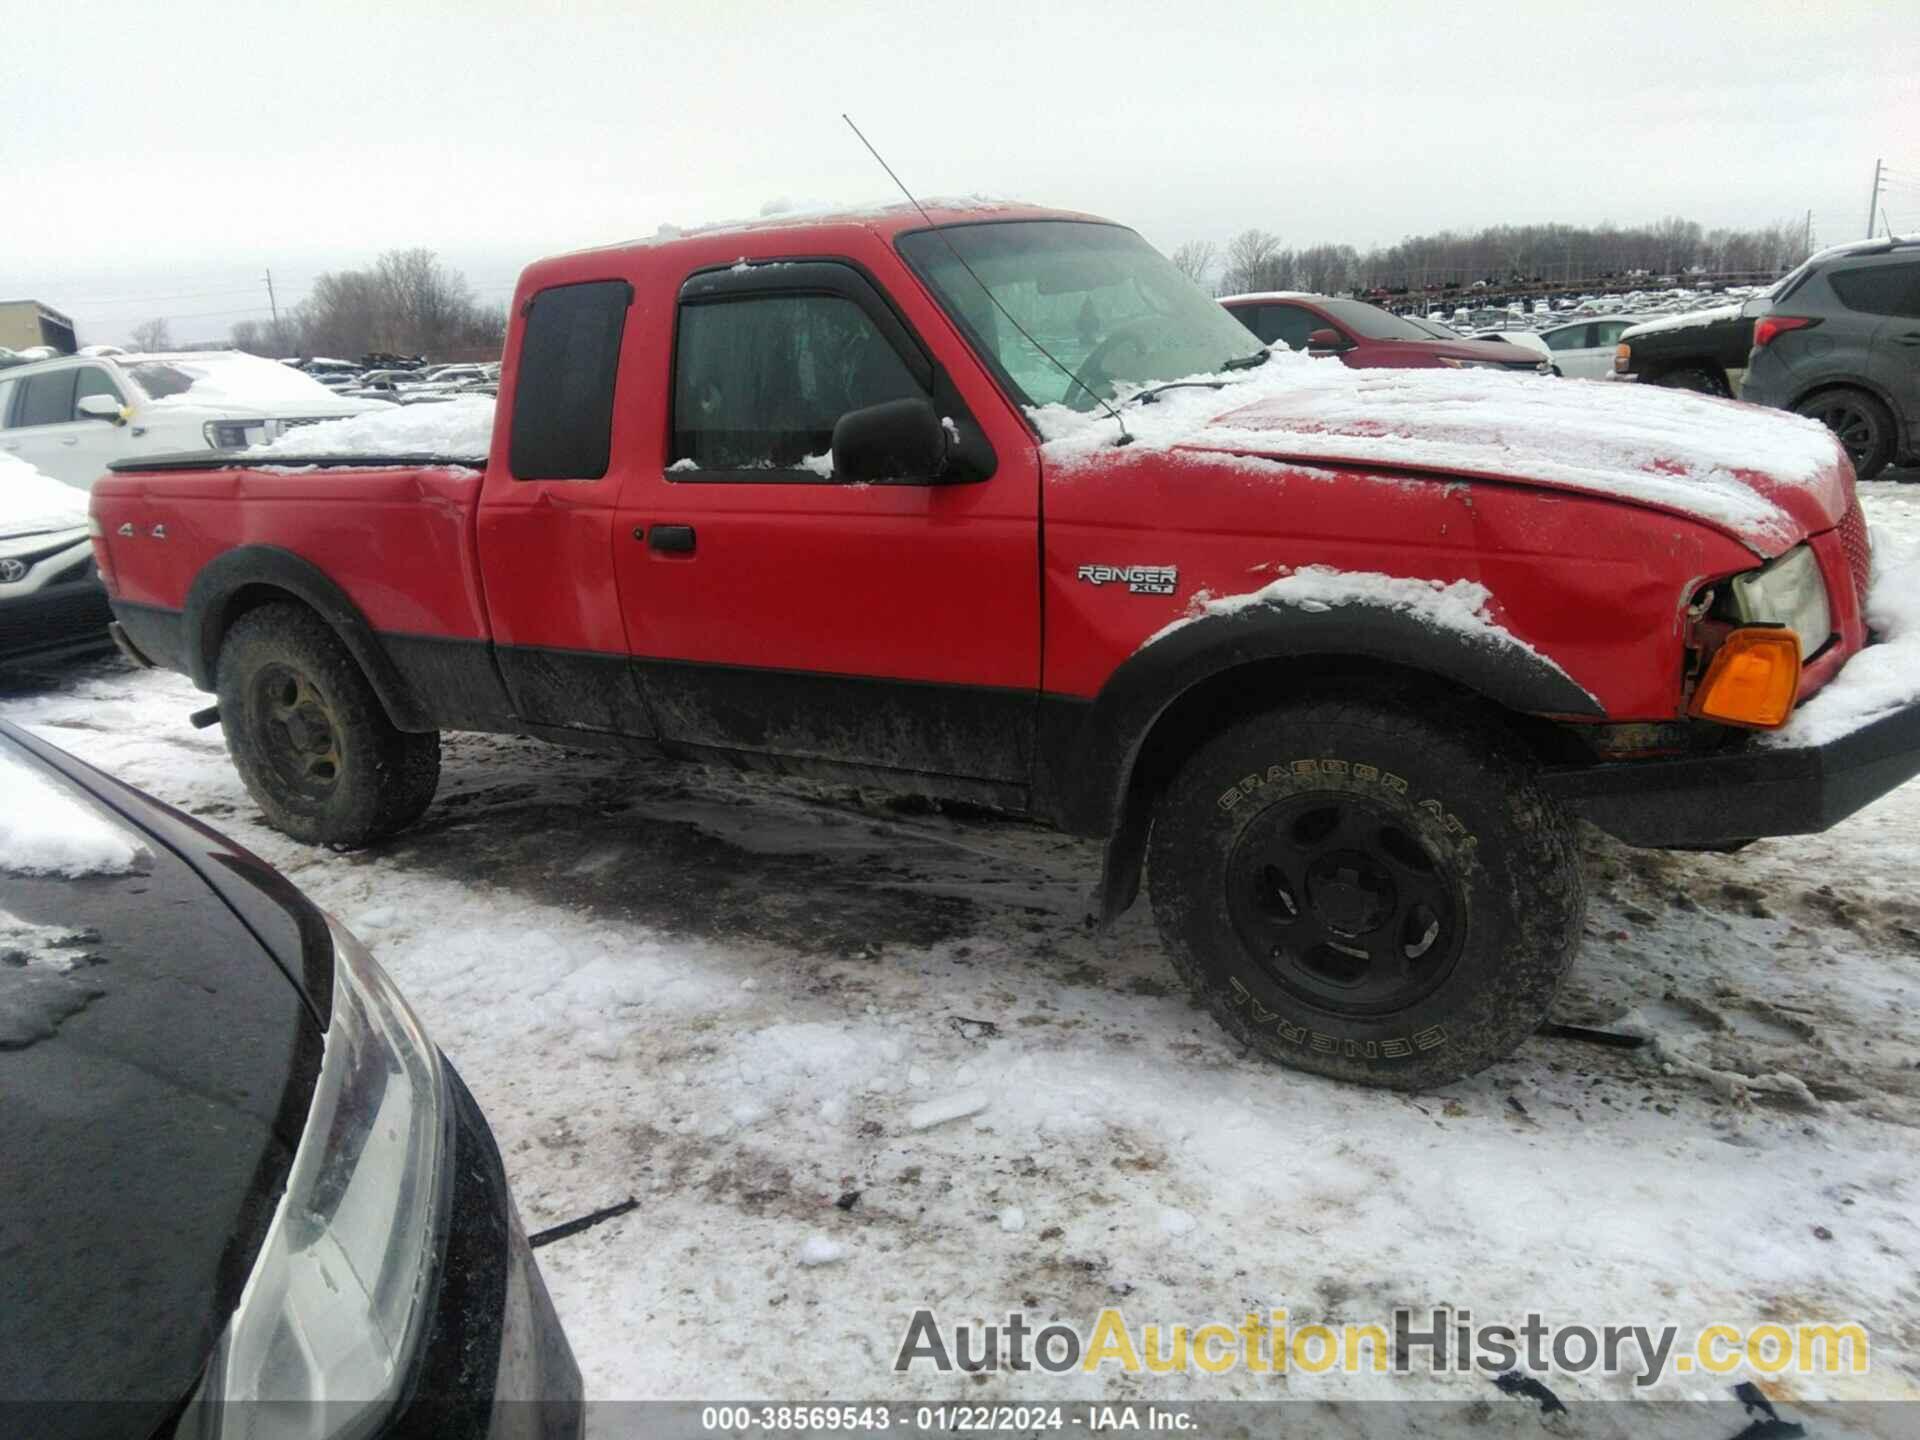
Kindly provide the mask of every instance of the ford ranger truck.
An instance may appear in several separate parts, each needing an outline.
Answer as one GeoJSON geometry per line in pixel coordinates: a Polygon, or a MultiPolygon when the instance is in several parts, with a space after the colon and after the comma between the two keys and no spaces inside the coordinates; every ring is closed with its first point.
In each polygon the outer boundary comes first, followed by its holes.
{"type": "Polygon", "coordinates": [[[1920,770],[1920,705],[1799,745],[1788,728],[1868,643],[1869,541],[1844,455],[1812,421],[1676,392],[1467,371],[1359,372],[1264,348],[1132,231],[1094,218],[1026,207],[955,204],[713,229],[540,260],[518,281],[489,453],[365,454],[289,436],[260,458],[197,455],[121,463],[91,491],[98,557],[125,650],[211,691],[235,766],[271,824],[309,844],[366,846],[416,820],[433,800],[443,731],[510,733],[987,803],[1103,843],[1098,917],[1111,922],[1146,888],[1171,960],[1230,1033],[1273,1060],[1344,1079],[1413,1089],[1467,1074],[1509,1053],[1546,1017],[1583,932],[1579,818],[1639,846],[1716,847],[1827,827],[1920,770]]]}

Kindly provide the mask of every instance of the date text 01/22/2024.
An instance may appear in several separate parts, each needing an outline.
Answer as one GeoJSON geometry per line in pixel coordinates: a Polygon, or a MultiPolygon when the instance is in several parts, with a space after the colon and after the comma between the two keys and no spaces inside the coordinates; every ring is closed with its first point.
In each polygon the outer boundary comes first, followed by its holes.
{"type": "Polygon", "coordinates": [[[899,1432],[918,1435],[1007,1432],[1026,1434],[1081,1429],[1092,1433],[1134,1431],[1185,1433],[1195,1429],[1195,1417],[1178,1407],[1153,1404],[1108,1404],[1091,1402],[1068,1405],[952,1404],[904,1406],[890,1405],[715,1405],[701,1408],[701,1430],[741,1434],[798,1435],[829,1431],[899,1432]]]}

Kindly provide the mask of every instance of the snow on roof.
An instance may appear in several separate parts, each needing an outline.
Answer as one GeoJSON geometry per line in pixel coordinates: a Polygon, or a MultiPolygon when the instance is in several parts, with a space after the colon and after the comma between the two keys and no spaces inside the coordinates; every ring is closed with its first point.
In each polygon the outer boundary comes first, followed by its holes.
{"type": "Polygon", "coordinates": [[[122,874],[134,870],[143,856],[139,844],[67,788],[50,783],[8,748],[0,748],[0,870],[27,875],[80,876],[122,874]]]}
{"type": "Polygon", "coordinates": [[[1634,337],[1654,332],[1671,331],[1704,326],[1740,317],[1743,307],[1740,303],[1686,311],[1664,316],[1637,324],[1622,334],[1622,340],[1630,342],[1634,337]]]}
{"type": "MultiPolygon", "coordinates": [[[[923,208],[937,223],[999,211],[1025,213],[1044,209],[1024,202],[978,194],[922,198],[918,207],[904,200],[871,202],[850,205],[841,203],[771,201],[757,216],[681,225],[662,222],[652,235],[566,252],[548,259],[559,259],[725,234],[776,231],[792,227],[840,223],[866,224],[878,221],[914,222],[923,208]]],[[[1066,212],[1057,212],[1060,218],[1094,219],[1066,212]]]]}
{"type": "Polygon", "coordinates": [[[315,458],[427,455],[484,464],[490,450],[495,406],[492,396],[463,396],[437,403],[382,408],[342,419],[298,427],[270,442],[237,452],[243,456],[315,458]]]}
{"type": "MultiPolygon", "coordinates": [[[[1802,538],[1806,529],[1767,488],[1799,488],[1829,503],[1842,463],[1835,439],[1821,424],[1803,417],[1660,387],[1614,385],[1491,370],[1357,369],[1280,348],[1256,371],[1210,377],[1222,388],[1168,390],[1151,405],[1121,405],[1139,449],[1182,450],[1356,466],[1377,465],[1448,475],[1509,479],[1581,490],[1679,512],[1719,526],[1761,553],[1775,553],[1802,538]]],[[[1117,431],[1111,417],[1055,404],[1029,411],[1044,438],[1043,455],[1054,474],[1067,475],[1078,465],[1105,462],[1117,431]]]]}
{"type": "Polygon", "coordinates": [[[1321,300],[1330,298],[1320,293],[1292,290],[1248,292],[1218,297],[1221,304],[1250,301],[1321,300]]]}
{"type": "Polygon", "coordinates": [[[0,452],[0,539],[85,527],[88,499],[84,490],[63,484],[12,454],[0,452]]]}

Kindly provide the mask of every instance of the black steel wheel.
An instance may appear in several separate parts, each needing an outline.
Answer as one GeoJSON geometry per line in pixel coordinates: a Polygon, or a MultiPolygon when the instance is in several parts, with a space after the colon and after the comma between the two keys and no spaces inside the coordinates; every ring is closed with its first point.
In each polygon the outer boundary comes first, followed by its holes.
{"type": "Polygon", "coordinates": [[[440,759],[438,734],[402,732],[393,725],[364,674],[324,619],[302,605],[286,603],[261,606],[239,617],[225,637],[218,659],[219,710],[230,753],[248,790],[273,826],[299,841],[349,847],[366,844],[409,824],[428,808],[437,787],[440,759]]]}
{"type": "Polygon", "coordinates": [[[1177,968],[1222,1026],[1260,1053],[1289,1066],[1363,1083],[1415,1090],[1457,1079],[1509,1054],[1544,1020],[1578,946],[1584,918],[1584,886],[1572,819],[1537,783],[1535,761],[1492,711],[1462,702],[1361,689],[1361,697],[1298,702],[1234,722],[1200,745],[1168,784],[1157,805],[1148,844],[1148,885],[1157,926],[1177,968]]]}

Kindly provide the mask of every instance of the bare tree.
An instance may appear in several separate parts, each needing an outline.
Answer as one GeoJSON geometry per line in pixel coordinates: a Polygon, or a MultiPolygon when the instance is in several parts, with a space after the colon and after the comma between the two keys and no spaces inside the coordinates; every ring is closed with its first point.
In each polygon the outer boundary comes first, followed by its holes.
{"type": "Polygon", "coordinates": [[[1291,252],[1283,251],[1279,237],[1256,227],[1241,232],[1227,243],[1221,284],[1223,293],[1241,293],[1290,288],[1293,268],[1291,252]]]}
{"type": "Polygon", "coordinates": [[[131,333],[132,348],[138,351],[151,353],[165,351],[171,348],[173,344],[169,323],[165,317],[156,317],[133,327],[131,333]]]}
{"type": "Polygon", "coordinates": [[[1176,247],[1169,258],[1176,269],[1196,284],[1204,288],[1218,258],[1218,249],[1214,242],[1205,240],[1189,240],[1176,247]]]}

